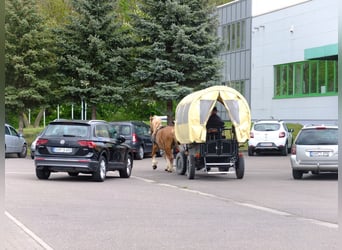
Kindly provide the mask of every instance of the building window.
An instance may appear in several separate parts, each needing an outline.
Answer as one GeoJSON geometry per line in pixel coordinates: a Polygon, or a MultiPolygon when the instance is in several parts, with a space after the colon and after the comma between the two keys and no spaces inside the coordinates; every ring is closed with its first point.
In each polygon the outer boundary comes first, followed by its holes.
{"type": "Polygon", "coordinates": [[[222,84],[232,88],[236,90],[244,96],[245,96],[245,81],[228,81],[230,82],[226,82],[222,84]]]}
{"type": "Polygon", "coordinates": [[[337,61],[331,60],[319,60],[315,61],[308,61],[285,64],[274,66],[275,85],[274,98],[300,97],[309,96],[334,95],[338,94],[337,73],[337,61]]]}
{"type": "Polygon", "coordinates": [[[241,21],[228,24],[222,26],[222,42],[224,46],[223,47],[223,52],[230,52],[238,50],[245,49],[246,40],[245,42],[246,36],[245,34],[246,30],[246,24],[245,19],[241,21]]]}

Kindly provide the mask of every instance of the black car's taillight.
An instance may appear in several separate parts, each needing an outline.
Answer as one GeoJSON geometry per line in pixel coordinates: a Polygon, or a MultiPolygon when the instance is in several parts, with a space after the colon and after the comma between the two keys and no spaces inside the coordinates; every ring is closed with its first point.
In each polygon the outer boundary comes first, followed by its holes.
{"type": "Polygon", "coordinates": [[[132,142],[135,143],[137,142],[137,137],[135,133],[133,133],[132,138],[132,142]]]}
{"type": "Polygon", "coordinates": [[[36,143],[36,146],[44,145],[47,144],[48,140],[48,139],[39,138],[36,143]]]}
{"type": "Polygon", "coordinates": [[[96,143],[92,141],[84,140],[80,140],[79,139],[78,144],[83,147],[94,148],[96,147],[96,143]]]}

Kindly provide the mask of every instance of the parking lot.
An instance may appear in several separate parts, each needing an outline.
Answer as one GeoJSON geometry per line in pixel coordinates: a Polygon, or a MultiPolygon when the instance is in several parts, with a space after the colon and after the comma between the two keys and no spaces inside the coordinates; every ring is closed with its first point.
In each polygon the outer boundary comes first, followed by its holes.
{"type": "MultiPolygon", "coordinates": [[[[269,155],[245,157],[245,177],[239,181],[233,173],[226,175],[209,175],[197,172],[194,180],[188,180],[185,176],[164,172],[165,162],[162,158],[157,158],[159,162],[157,170],[152,170],[150,158],[134,161],[132,177],[128,179],[120,179],[116,173],[109,173],[104,183],[93,182],[89,176],[71,177],[64,173],[52,174],[49,180],[38,180],[35,175],[33,162],[30,158],[23,159],[12,157],[6,158],[6,210],[9,223],[13,224],[19,222],[15,229],[23,233],[21,225],[31,232],[27,244],[34,242],[44,249],[231,249],[338,249],[337,242],[338,231],[337,220],[337,174],[307,175],[301,180],[294,180],[292,176],[289,156],[269,155]]],[[[14,244],[8,241],[6,246],[14,244]]],[[[9,241],[17,239],[8,237],[9,241]]]]}

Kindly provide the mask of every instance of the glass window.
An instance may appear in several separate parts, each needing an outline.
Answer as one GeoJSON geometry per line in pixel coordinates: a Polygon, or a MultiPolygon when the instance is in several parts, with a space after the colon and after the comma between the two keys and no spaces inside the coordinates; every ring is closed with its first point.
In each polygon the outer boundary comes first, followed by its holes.
{"type": "Polygon", "coordinates": [[[240,38],[241,40],[240,31],[240,22],[236,23],[236,49],[240,49],[240,45],[241,41],[240,38]]]}
{"type": "Polygon", "coordinates": [[[274,74],[275,96],[282,97],[280,96],[285,96],[316,95],[330,93],[338,93],[337,74],[337,61],[331,60],[321,61],[309,61],[292,63],[280,65],[276,65],[274,68],[274,74]]]}
{"type": "Polygon", "coordinates": [[[303,94],[307,94],[309,93],[310,85],[310,76],[309,67],[309,63],[303,63],[303,81],[302,92],[303,94]]]}
{"type": "Polygon", "coordinates": [[[294,93],[295,95],[300,94],[302,94],[302,64],[299,63],[295,65],[294,80],[294,86],[295,88],[294,93]]]}
{"type": "Polygon", "coordinates": [[[318,64],[318,80],[319,86],[318,93],[322,93],[323,94],[327,92],[326,89],[326,71],[326,62],[324,61],[319,61],[318,64]]]}
{"type": "Polygon", "coordinates": [[[227,37],[228,39],[227,34],[227,25],[224,25],[222,28],[222,33],[223,47],[223,51],[226,51],[227,49],[227,37]]]}
{"type": "Polygon", "coordinates": [[[227,27],[227,51],[230,51],[231,47],[230,49],[231,45],[231,27],[229,24],[227,27]]]}
{"type": "Polygon", "coordinates": [[[241,48],[244,49],[245,47],[245,21],[243,21],[245,20],[241,21],[241,30],[240,34],[241,32],[240,38],[241,36],[241,48]]]}
{"type": "Polygon", "coordinates": [[[294,65],[292,64],[293,65],[289,65],[288,68],[288,93],[286,94],[291,95],[293,95],[294,94],[293,89],[293,69],[294,65]]]}
{"type": "Polygon", "coordinates": [[[311,78],[310,89],[310,93],[317,93],[317,62],[313,62],[310,64],[311,68],[310,72],[311,78]]]}
{"type": "Polygon", "coordinates": [[[335,77],[336,73],[335,69],[335,61],[327,61],[327,92],[335,92],[335,84],[336,80],[335,77]]]}
{"type": "Polygon", "coordinates": [[[236,42],[235,26],[235,24],[234,22],[231,26],[231,48],[229,49],[234,50],[235,50],[236,42]]]}

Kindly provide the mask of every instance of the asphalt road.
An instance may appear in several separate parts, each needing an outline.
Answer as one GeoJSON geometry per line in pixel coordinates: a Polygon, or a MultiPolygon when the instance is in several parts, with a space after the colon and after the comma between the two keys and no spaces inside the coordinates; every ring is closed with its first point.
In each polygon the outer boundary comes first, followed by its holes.
{"type": "Polygon", "coordinates": [[[301,180],[292,180],[289,156],[268,155],[264,156],[245,157],[245,177],[239,181],[233,173],[221,176],[196,173],[195,180],[188,180],[187,177],[165,172],[165,161],[160,157],[158,170],[152,170],[150,158],[134,162],[133,173],[131,179],[121,179],[116,172],[109,173],[104,183],[93,182],[89,176],[70,177],[64,173],[53,173],[48,181],[37,180],[34,170],[34,162],[30,159],[6,158],[6,215],[9,234],[5,243],[6,249],[123,249],[127,250],[134,249],[144,250],[177,249],[231,249],[236,250],[251,249],[328,250],[339,249],[338,244],[337,174],[326,174],[318,176],[307,175],[301,180]]]}

